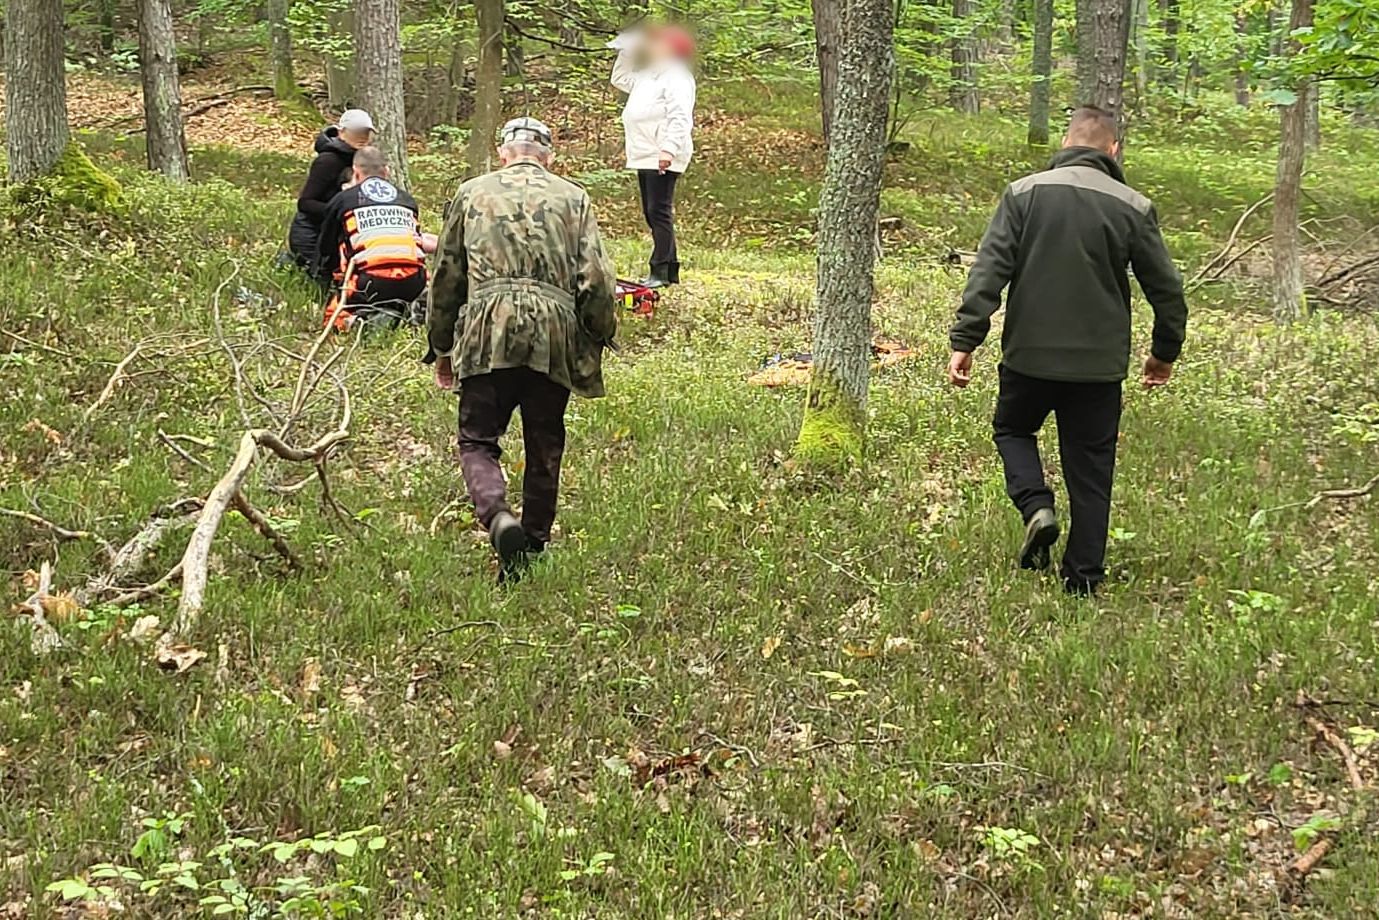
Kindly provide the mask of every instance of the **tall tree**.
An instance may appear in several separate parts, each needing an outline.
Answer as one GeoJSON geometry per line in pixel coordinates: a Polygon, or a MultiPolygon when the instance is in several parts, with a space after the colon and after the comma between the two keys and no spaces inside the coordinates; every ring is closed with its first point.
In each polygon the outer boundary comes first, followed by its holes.
{"type": "Polygon", "coordinates": [[[816,54],[820,77],[822,127],[825,144],[830,138],[836,100],[836,91],[838,79],[838,57],[842,40],[842,8],[844,0],[811,0],[815,33],[816,54]]]}
{"type": "Polygon", "coordinates": [[[359,105],[371,113],[378,128],[377,143],[389,161],[392,180],[403,189],[409,185],[406,145],[406,128],[399,0],[356,0],[354,42],[359,105]]]}
{"type": "Polygon", "coordinates": [[[181,109],[181,98],[170,0],[138,0],[137,8],[140,58],[146,131],[147,157],[150,169],[161,173],[174,182],[185,183],[190,177],[181,109]]]}
{"type": "Polygon", "coordinates": [[[291,30],[288,20],[291,0],[267,0],[267,15],[270,37],[274,94],[277,99],[290,99],[301,95],[295,79],[291,30]]]}
{"type": "Polygon", "coordinates": [[[475,102],[468,149],[468,175],[473,176],[489,171],[493,163],[496,135],[502,118],[502,102],[505,5],[504,0],[474,0],[479,39],[475,102]]]}
{"type": "Polygon", "coordinates": [[[1049,130],[1050,84],[1052,72],[1052,39],[1054,15],[1054,0],[1033,0],[1034,11],[1032,72],[1033,76],[1030,93],[1028,143],[1037,146],[1047,145],[1050,139],[1049,130]]]}
{"type": "Polygon", "coordinates": [[[950,104],[956,111],[975,115],[980,109],[980,97],[976,79],[976,64],[978,56],[978,45],[976,31],[972,24],[972,19],[976,5],[974,0],[952,0],[952,14],[957,23],[957,32],[950,41],[951,78],[950,91],[950,104]]]}
{"type": "Polygon", "coordinates": [[[1180,0],[1158,0],[1159,21],[1162,32],[1162,44],[1160,48],[1159,56],[1169,83],[1176,83],[1176,69],[1179,59],[1180,0]]]}
{"type": "Polygon", "coordinates": [[[63,19],[62,0],[22,0],[10,4],[5,17],[4,55],[6,74],[6,142],[10,181],[18,183],[27,181],[50,171],[57,165],[71,140],[66,111],[63,19]]]}
{"type": "Polygon", "coordinates": [[[1080,102],[1097,106],[1115,114],[1119,125],[1121,118],[1130,17],[1129,0],[1078,0],[1078,73],[1080,102]]]}
{"type": "Polygon", "coordinates": [[[1249,59],[1248,34],[1248,15],[1243,9],[1236,12],[1234,21],[1236,38],[1235,46],[1236,64],[1234,75],[1234,93],[1236,103],[1241,106],[1248,106],[1250,102],[1250,85],[1247,67],[1249,59]]]}
{"type": "MultiPolygon", "coordinates": [[[[1276,322],[1287,323],[1296,320],[1306,312],[1299,226],[1301,186],[1306,151],[1307,87],[1306,77],[1295,82],[1292,103],[1280,107],[1281,133],[1273,205],[1273,311],[1276,322]]],[[[1289,33],[1295,36],[1300,30],[1312,28],[1314,16],[1314,0],[1292,0],[1289,33]]],[[[1289,51],[1296,55],[1301,48],[1296,37],[1289,39],[1289,51]]]]}
{"type": "Polygon", "coordinates": [[[332,13],[328,16],[332,32],[338,37],[324,56],[328,102],[332,109],[338,110],[346,107],[353,97],[355,83],[353,49],[354,13],[350,7],[332,13]],[[349,37],[345,41],[340,37],[349,37]]]}
{"type": "Polygon", "coordinates": [[[817,249],[817,301],[813,340],[813,365],[804,416],[795,451],[800,461],[815,467],[838,469],[861,460],[864,441],[870,353],[876,226],[884,163],[891,83],[894,69],[892,0],[845,0],[836,102],[825,175],[820,197],[817,249]]]}

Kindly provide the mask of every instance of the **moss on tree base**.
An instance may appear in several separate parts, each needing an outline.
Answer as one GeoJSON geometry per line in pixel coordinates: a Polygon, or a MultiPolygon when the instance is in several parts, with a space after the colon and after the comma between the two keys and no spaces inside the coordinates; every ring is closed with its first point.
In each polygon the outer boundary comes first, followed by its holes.
{"type": "Polygon", "coordinates": [[[808,468],[824,472],[839,473],[862,462],[865,439],[865,412],[857,402],[848,397],[832,382],[822,379],[816,374],[811,382],[803,420],[794,450],[794,458],[808,468]]]}
{"type": "Polygon", "coordinates": [[[50,202],[88,212],[105,213],[122,211],[127,206],[122,187],[115,179],[97,167],[76,141],[70,141],[57,161],[49,172],[14,188],[13,193],[17,201],[27,204],[50,202]]]}

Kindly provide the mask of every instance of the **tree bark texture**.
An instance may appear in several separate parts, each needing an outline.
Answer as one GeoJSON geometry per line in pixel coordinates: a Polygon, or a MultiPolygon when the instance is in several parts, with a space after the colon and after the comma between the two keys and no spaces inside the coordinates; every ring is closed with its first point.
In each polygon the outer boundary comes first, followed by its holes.
{"type": "Polygon", "coordinates": [[[976,79],[976,66],[978,55],[977,39],[972,20],[976,6],[974,0],[953,0],[952,11],[959,33],[950,40],[951,71],[950,104],[955,111],[968,114],[978,114],[980,107],[980,97],[976,79]]]}
{"type": "Polygon", "coordinates": [[[52,170],[62,156],[71,138],[66,112],[63,21],[62,0],[22,0],[9,4],[5,19],[6,111],[6,146],[9,165],[9,177],[12,182],[25,182],[52,170]]]}
{"type": "Polygon", "coordinates": [[[1166,66],[1167,78],[1170,83],[1175,82],[1175,72],[1179,57],[1178,39],[1180,26],[1180,0],[1158,0],[1159,17],[1163,35],[1160,59],[1166,66]]]}
{"type": "Polygon", "coordinates": [[[1049,126],[1050,86],[1052,70],[1052,35],[1054,15],[1054,0],[1033,0],[1034,10],[1032,75],[1029,110],[1028,143],[1037,146],[1048,145],[1050,138],[1049,126]]]}
{"type": "Polygon", "coordinates": [[[813,366],[804,417],[795,452],[806,465],[839,470],[862,459],[869,371],[876,226],[884,164],[887,121],[893,72],[893,9],[890,0],[847,0],[837,88],[837,101],[825,175],[820,197],[817,263],[817,302],[813,341],[813,366]]]}
{"type": "Polygon", "coordinates": [[[377,144],[388,159],[392,182],[402,188],[408,188],[405,111],[399,0],[356,0],[354,43],[359,105],[370,113],[377,128],[377,144]]]}
{"type": "Polygon", "coordinates": [[[288,15],[292,0],[267,0],[267,14],[270,37],[274,93],[277,99],[287,99],[294,98],[300,94],[295,77],[291,31],[288,21],[288,15]]]}
{"type": "Polygon", "coordinates": [[[347,108],[353,97],[355,84],[353,50],[354,14],[352,8],[330,14],[331,27],[337,37],[349,36],[350,46],[337,52],[324,55],[324,66],[326,77],[328,103],[335,112],[347,108]]]}
{"type": "Polygon", "coordinates": [[[1246,69],[1248,50],[1247,42],[1248,34],[1248,18],[1246,12],[1238,11],[1235,16],[1236,49],[1237,65],[1234,76],[1234,93],[1236,103],[1241,106],[1249,106],[1251,96],[1249,79],[1246,69]]]}
{"type": "Polygon", "coordinates": [[[504,48],[503,41],[505,10],[504,0],[475,0],[479,42],[474,113],[471,120],[471,132],[468,149],[468,176],[480,175],[490,170],[494,163],[497,132],[502,119],[502,100],[504,48]]]}
{"type": "Polygon", "coordinates": [[[826,145],[830,138],[836,102],[836,92],[838,80],[838,58],[842,40],[842,5],[845,0],[812,0],[813,17],[815,30],[816,55],[820,76],[820,102],[823,136],[826,145]]]}
{"type": "Polygon", "coordinates": [[[161,173],[173,182],[186,183],[190,177],[181,109],[181,98],[170,0],[138,0],[139,45],[146,131],[147,158],[150,169],[161,173]]]}
{"type": "Polygon", "coordinates": [[[1129,26],[1128,0],[1085,0],[1091,20],[1090,36],[1092,51],[1090,94],[1083,101],[1111,112],[1116,116],[1119,133],[1122,120],[1123,94],[1129,26]]]}
{"type": "MultiPolygon", "coordinates": [[[[1276,322],[1291,323],[1306,313],[1306,307],[1299,227],[1301,184],[1306,152],[1306,83],[1300,83],[1295,87],[1296,97],[1293,104],[1281,107],[1281,135],[1273,204],[1273,312],[1276,322]]],[[[1313,0],[1292,0],[1289,34],[1311,26],[1313,21],[1313,0]]],[[[1299,50],[1296,40],[1289,39],[1290,49],[1295,53],[1299,50]]]]}
{"type": "Polygon", "coordinates": [[[1093,7],[1097,0],[1075,0],[1075,23],[1076,77],[1077,97],[1074,104],[1081,105],[1090,103],[1095,90],[1096,80],[1095,27],[1093,7]]]}

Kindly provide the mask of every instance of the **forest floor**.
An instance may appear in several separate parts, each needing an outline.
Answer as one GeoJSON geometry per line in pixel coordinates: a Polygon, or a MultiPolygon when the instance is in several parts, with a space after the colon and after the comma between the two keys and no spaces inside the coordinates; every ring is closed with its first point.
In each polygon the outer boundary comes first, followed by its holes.
{"type": "MultiPolygon", "coordinates": [[[[766,356],[808,348],[812,283],[811,224],[821,160],[807,91],[773,84],[708,87],[699,157],[680,200],[688,278],[647,321],[628,317],[608,368],[609,398],[573,404],[558,543],[521,589],[500,591],[453,459],[454,400],[433,390],[415,332],[323,345],[330,369],[293,426],[303,443],[332,430],[340,407],[334,374],[351,395],[350,443],[327,467],[338,515],[300,464],[262,461],[245,491],[302,561],[293,570],[241,516],[230,514],[213,544],[207,604],[174,675],[155,664],[152,639],[177,611],[174,589],[129,605],[49,603],[61,647],[38,655],[23,615],[0,628],[0,916],[186,916],[220,907],[259,918],[286,909],[391,917],[1379,917],[1377,593],[1379,498],[1309,500],[1379,474],[1379,321],[1372,309],[1329,308],[1286,330],[1269,323],[1250,254],[1193,293],[1189,346],[1167,391],[1127,390],[1107,591],[1085,602],[1012,565],[1018,530],[989,437],[997,356],[984,348],[968,391],[945,386],[946,330],[965,277],[948,253],[972,250],[1003,183],[1038,165],[1017,117],[917,114],[889,171],[883,212],[901,219],[880,269],[876,329],[918,353],[873,378],[868,462],[836,482],[807,478],[788,462],[803,394],[747,384],[766,356]],[[1323,839],[1330,851],[1300,880],[1286,866],[1323,839]]],[[[213,131],[192,126],[195,187],[175,191],[140,173],[138,142],[108,129],[81,139],[125,183],[129,212],[100,220],[7,210],[0,276],[0,506],[96,535],[68,540],[29,520],[0,515],[0,556],[19,605],[48,561],[58,596],[110,568],[102,541],[119,546],[183,498],[204,497],[230,463],[245,427],[283,422],[320,323],[310,290],[273,268],[311,136],[249,93],[213,131]]],[[[1192,278],[1222,249],[1242,212],[1271,188],[1274,144],[1268,111],[1238,114],[1224,106],[1140,128],[1127,154],[1130,180],[1155,199],[1171,245],[1192,278]]],[[[1352,261],[1379,216],[1379,136],[1331,123],[1306,185],[1315,278],[1352,261]]],[[[632,190],[604,137],[573,127],[564,168],[589,184],[623,272],[637,272],[643,250],[632,190]]],[[[437,144],[416,149],[417,186],[433,226],[458,172],[457,154],[437,144]]],[[[123,583],[147,584],[179,561],[187,529],[174,530],[123,583]]],[[[1235,252],[1267,231],[1265,207],[1243,226],[1235,252]]],[[[84,78],[78,92],[132,94],[131,87],[84,78]]],[[[1137,302],[1137,356],[1144,348],[1148,310],[1137,302]]],[[[506,463],[520,474],[521,440],[512,438],[506,463]]]]}

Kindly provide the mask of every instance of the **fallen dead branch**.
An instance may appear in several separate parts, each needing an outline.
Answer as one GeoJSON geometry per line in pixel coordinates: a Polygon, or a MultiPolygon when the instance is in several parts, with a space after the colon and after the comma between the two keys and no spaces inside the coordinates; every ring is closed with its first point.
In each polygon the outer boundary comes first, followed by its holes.
{"type": "Polygon", "coordinates": [[[1348,779],[1352,789],[1361,790],[1365,787],[1354,753],[1346,741],[1329,726],[1314,716],[1305,716],[1306,722],[1313,732],[1335,750],[1342,759],[1344,763],[1348,779]]]}
{"type": "Polygon", "coordinates": [[[1362,486],[1324,490],[1313,496],[1306,504],[1306,508],[1312,508],[1326,500],[1344,500],[1364,497],[1372,494],[1379,485],[1379,473],[1362,486]]]}
{"type": "MultiPolygon", "coordinates": [[[[85,585],[74,592],[74,598],[84,607],[101,600],[108,595],[116,595],[105,603],[124,606],[153,595],[152,586],[141,589],[128,589],[120,586],[135,577],[144,566],[149,556],[171,535],[196,518],[201,508],[200,499],[184,499],[155,514],[142,528],[120,547],[111,553],[111,564],[107,571],[90,578],[85,585]]],[[[170,580],[170,576],[165,576],[153,584],[161,587],[170,580]]]]}
{"type": "Polygon", "coordinates": [[[57,631],[47,619],[44,610],[43,599],[51,594],[52,582],[52,567],[46,559],[41,566],[37,585],[31,596],[20,605],[26,612],[29,618],[32,632],[31,639],[31,649],[35,655],[42,655],[62,646],[62,641],[57,631]]]}
{"type": "Polygon", "coordinates": [[[175,438],[167,434],[161,427],[155,432],[160,441],[178,456],[190,464],[200,469],[209,471],[210,467],[192,455],[178,444],[175,438]]]}
{"type": "Polygon", "coordinates": [[[113,555],[113,550],[106,541],[91,531],[68,529],[35,514],[19,510],[4,508],[0,508],[0,515],[26,521],[32,524],[45,528],[58,538],[66,541],[92,539],[102,544],[113,555]]]}
{"type": "Polygon", "coordinates": [[[1234,226],[1223,248],[1204,265],[1188,284],[1189,288],[1196,286],[1223,260],[1231,253],[1241,230],[1249,217],[1261,207],[1273,199],[1273,193],[1271,192],[1245,209],[1234,226]]]}

